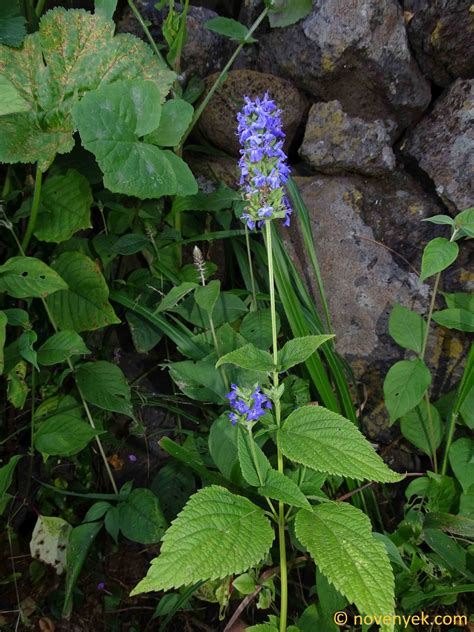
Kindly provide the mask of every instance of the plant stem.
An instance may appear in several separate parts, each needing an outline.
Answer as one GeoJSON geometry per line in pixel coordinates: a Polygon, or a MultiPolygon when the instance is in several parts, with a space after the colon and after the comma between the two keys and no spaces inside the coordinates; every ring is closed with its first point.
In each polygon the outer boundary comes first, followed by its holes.
{"type": "Polygon", "coordinates": [[[195,111],[193,118],[186,132],[181,140],[180,146],[182,147],[194,127],[214,94],[223,82],[225,79],[229,70],[242,49],[249,40],[255,31],[267,15],[269,9],[267,6],[262,12],[248,31],[246,35],[234,52],[205,97],[199,106],[195,111]]]}
{"type": "MultiPolygon", "coordinates": [[[[284,503],[280,500],[278,508],[278,528],[280,563],[280,590],[281,594],[280,609],[280,632],[286,632],[287,622],[288,600],[288,585],[285,531],[286,524],[284,503]]],[[[276,319],[275,286],[274,277],[272,243],[271,222],[267,220],[265,223],[269,281],[270,300],[272,331],[273,360],[275,367],[273,374],[273,386],[276,394],[279,384],[279,376],[277,367],[278,361],[278,349],[276,319]]],[[[277,434],[277,452],[278,470],[282,475],[284,472],[283,454],[281,450],[279,430],[281,423],[281,417],[280,400],[277,394],[274,402],[276,423],[278,427],[277,434]]]]}
{"type": "Polygon", "coordinates": [[[436,298],[439,284],[441,275],[440,271],[436,276],[432,294],[426,325],[426,329],[423,341],[422,348],[420,355],[420,359],[424,360],[423,359],[426,351],[427,343],[429,335],[429,331],[436,298]]]}
{"type": "Polygon", "coordinates": [[[444,454],[441,469],[441,474],[445,476],[446,472],[448,463],[449,452],[453,438],[456,424],[459,413],[452,410],[449,421],[448,430],[444,454]]]}
{"type": "Polygon", "coordinates": [[[45,0],[38,0],[35,10],[36,14],[38,18],[40,17],[43,11],[45,3],[45,0]]]}
{"type": "Polygon", "coordinates": [[[251,283],[252,297],[251,311],[256,311],[257,309],[256,289],[253,268],[252,258],[251,254],[250,243],[249,231],[247,225],[245,225],[245,233],[246,245],[248,260],[251,283]]]}
{"type": "Polygon", "coordinates": [[[41,195],[42,183],[42,178],[43,174],[37,163],[35,178],[35,182],[32,205],[27,227],[25,234],[22,241],[22,249],[26,252],[32,235],[34,231],[38,214],[41,195]]]}
{"type": "Polygon", "coordinates": [[[152,48],[160,63],[164,69],[168,69],[168,66],[157,46],[147,26],[133,0],[128,0],[128,4],[131,10],[140,24],[152,48]]]}

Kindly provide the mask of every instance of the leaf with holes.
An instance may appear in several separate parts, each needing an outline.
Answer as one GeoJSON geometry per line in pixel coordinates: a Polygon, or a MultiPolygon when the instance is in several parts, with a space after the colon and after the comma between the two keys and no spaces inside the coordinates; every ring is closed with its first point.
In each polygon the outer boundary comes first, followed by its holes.
{"type": "Polygon", "coordinates": [[[218,579],[243,572],[260,563],[269,551],[274,539],[274,531],[263,510],[244,497],[233,494],[224,488],[214,485],[202,489],[192,496],[164,536],[160,554],[152,563],[147,575],[132,591],[131,595],[189,585],[202,580],[218,579]]]}
{"type": "Polygon", "coordinates": [[[79,252],[64,252],[52,265],[53,269],[63,277],[69,286],[67,290],[61,291],[52,296],[48,297],[47,302],[55,323],[60,330],[90,331],[120,322],[108,300],[109,290],[97,264],[85,255],[79,252]]]}
{"type": "Polygon", "coordinates": [[[119,80],[143,79],[153,82],[158,90],[158,101],[162,102],[168,93],[175,76],[173,72],[163,68],[151,49],[139,39],[129,34],[114,35],[115,23],[101,15],[92,15],[86,11],[55,8],[41,18],[38,32],[26,36],[21,49],[16,50],[7,46],[0,45],[0,75],[12,84],[21,99],[29,105],[28,111],[9,114],[0,118],[0,161],[8,163],[24,162],[29,163],[37,162],[42,172],[48,168],[57,153],[67,153],[74,147],[73,133],[75,128],[71,113],[73,107],[86,93],[119,80]]]}
{"type": "Polygon", "coordinates": [[[318,471],[360,480],[364,479],[383,482],[398,482],[404,477],[392,471],[388,467],[353,423],[336,413],[319,406],[310,405],[301,407],[289,415],[280,431],[280,443],[283,454],[289,459],[318,471]]]}
{"type": "Polygon", "coordinates": [[[15,298],[37,298],[46,297],[61,290],[66,290],[68,286],[64,279],[56,271],[40,260],[33,257],[19,256],[8,259],[5,264],[0,266],[0,293],[3,292],[15,298]]]}
{"type": "Polygon", "coordinates": [[[133,418],[133,412],[130,400],[131,396],[131,392],[130,387],[123,373],[119,367],[109,362],[103,361],[85,363],[78,367],[75,373],[76,382],[86,401],[100,408],[108,411],[121,413],[133,418]]]}
{"type": "MultiPolygon", "coordinates": [[[[302,510],[296,515],[295,529],[298,540],[306,547],[320,570],[341,594],[354,604],[362,614],[380,617],[394,615],[394,581],[392,569],[384,544],[375,538],[372,532],[370,520],[362,511],[346,503],[338,504],[328,503],[317,506],[312,512],[302,510]]],[[[383,624],[380,629],[388,632],[393,630],[393,619],[391,623],[383,624]]]]}
{"type": "Polygon", "coordinates": [[[65,330],[54,334],[44,342],[38,350],[38,362],[43,365],[48,366],[63,362],[75,355],[82,355],[91,353],[85,344],[80,335],[73,331],[65,330]]]}
{"type": "Polygon", "coordinates": [[[389,370],[385,378],[383,387],[386,406],[392,423],[419,404],[431,382],[431,375],[428,369],[422,360],[405,360],[395,363],[389,370]]]}

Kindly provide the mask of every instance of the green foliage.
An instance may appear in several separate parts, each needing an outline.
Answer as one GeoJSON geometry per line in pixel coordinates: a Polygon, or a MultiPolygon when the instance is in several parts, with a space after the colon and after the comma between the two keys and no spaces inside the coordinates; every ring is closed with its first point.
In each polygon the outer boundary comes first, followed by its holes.
{"type": "Polygon", "coordinates": [[[312,11],[312,0],[273,0],[269,4],[271,8],[269,15],[269,19],[271,27],[284,27],[292,25],[305,17],[312,11]]]}
{"type": "Polygon", "coordinates": [[[143,544],[150,544],[159,542],[163,535],[167,527],[167,522],[162,512],[158,498],[151,490],[143,488],[136,488],[127,497],[125,502],[120,503],[118,507],[118,517],[120,529],[124,536],[135,542],[143,544]]]}
{"type": "Polygon", "coordinates": [[[20,10],[20,5],[18,0],[10,0],[0,5],[0,46],[2,44],[14,47],[20,47],[26,34],[26,21],[20,10]]]}
{"type": "Polygon", "coordinates": [[[474,312],[464,309],[452,308],[439,311],[433,313],[432,318],[438,324],[449,329],[454,329],[467,332],[474,332],[474,312]]]}
{"type": "Polygon", "coordinates": [[[221,487],[211,486],[198,491],[188,502],[164,536],[160,554],[152,563],[147,575],[132,591],[132,595],[191,584],[201,580],[217,579],[242,572],[259,563],[269,551],[274,537],[273,530],[263,511],[244,497],[233,494],[221,487]]]}
{"type": "Polygon", "coordinates": [[[229,363],[244,369],[252,369],[264,372],[271,372],[275,367],[272,356],[268,352],[256,347],[251,343],[250,343],[240,348],[230,352],[221,357],[216,363],[216,367],[229,363]]]}
{"type": "Polygon", "coordinates": [[[391,367],[386,376],[383,386],[386,406],[392,423],[419,404],[431,382],[431,375],[428,369],[422,360],[404,360],[398,362],[391,367]]]}
{"type": "Polygon", "coordinates": [[[429,414],[426,402],[421,404],[400,418],[400,429],[404,437],[424,453],[431,456],[434,450],[438,449],[441,443],[443,435],[443,427],[438,410],[429,403],[429,414]]]}
{"type": "MultiPolygon", "coordinates": [[[[349,601],[355,604],[361,613],[380,617],[394,614],[394,582],[390,564],[384,545],[373,537],[369,518],[353,506],[343,503],[318,505],[312,512],[301,511],[297,514],[295,526],[297,537],[308,550],[321,571],[342,595],[346,596],[349,601]]],[[[382,625],[381,630],[393,630],[393,625],[382,625]]]]}
{"type": "Polygon", "coordinates": [[[421,353],[426,332],[426,322],[420,315],[405,307],[400,305],[395,305],[392,310],[389,321],[389,332],[391,336],[401,347],[421,353]]]}
{"type": "Polygon", "coordinates": [[[281,449],[287,458],[318,471],[360,480],[366,479],[384,482],[395,482],[404,478],[388,468],[369,443],[352,423],[338,414],[319,406],[310,405],[301,407],[290,415],[284,423],[280,433],[281,449]]]}
{"type": "Polygon", "coordinates": [[[0,266],[0,293],[3,292],[15,298],[43,298],[61,290],[67,291],[68,286],[66,282],[56,271],[40,260],[33,257],[19,256],[8,259],[5,264],[0,266]]]}
{"type": "Polygon", "coordinates": [[[324,343],[334,337],[333,335],[320,335],[318,336],[307,336],[293,339],[288,341],[278,353],[278,363],[280,371],[286,371],[296,365],[304,362],[324,343]]]}
{"type": "Polygon", "coordinates": [[[130,399],[131,397],[131,391],[127,381],[120,368],[112,363],[103,361],[85,363],[79,366],[75,373],[76,382],[81,393],[88,402],[100,408],[108,411],[122,413],[133,418],[133,412],[130,399]]]}
{"type": "Polygon", "coordinates": [[[7,493],[10,486],[12,482],[14,472],[17,464],[22,457],[22,455],[14,455],[9,461],[8,463],[0,467],[0,516],[2,515],[6,507],[8,502],[12,497],[11,495],[7,493]]]}
{"type": "Polygon", "coordinates": [[[247,27],[234,19],[223,17],[216,17],[207,21],[204,26],[208,29],[214,32],[239,42],[252,43],[258,41],[252,37],[248,37],[248,31],[247,27]]]}
{"type": "Polygon", "coordinates": [[[63,362],[69,358],[76,355],[82,355],[91,353],[84,343],[81,337],[76,332],[68,330],[64,330],[53,335],[41,345],[37,352],[38,362],[44,366],[48,366],[63,362]]]}
{"type": "Polygon", "coordinates": [[[453,471],[465,492],[469,490],[474,480],[474,440],[471,438],[464,437],[466,438],[460,438],[451,445],[449,453],[449,459],[453,471]]]}
{"type": "Polygon", "coordinates": [[[459,250],[459,246],[454,242],[442,237],[434,239],[428,243],[423,252],[421,274],[421,280],[425,280],[429,277],[434,275],[444,270],[452,264],[457,258],[459,250]]]}
{"type": "Polygon", "coordinates": [[[158,127],[144,137],[146,141],[160,147],[174,147],[179,145],[182,137],[188,128],[192,120],[194,112],[192,105],[182,99],[175,98],[163,104],[158,127]]]}

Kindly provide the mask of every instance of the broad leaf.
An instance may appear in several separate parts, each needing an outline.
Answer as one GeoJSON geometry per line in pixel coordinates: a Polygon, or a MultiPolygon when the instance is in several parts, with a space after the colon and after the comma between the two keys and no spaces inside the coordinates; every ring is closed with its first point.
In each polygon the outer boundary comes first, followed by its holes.
{"type": "Polygon", "coordinates": [[[53,269],[62,276],[70,288],[60,292],[48,298],[48,306],[51,311],[54,321],[59,329],[73,330],[78,332],[85,331],[90,331],[120,322],[108,300],[109,290],[97,264],[85,255],[79,252],[64,252],[52,265],[53,269]]]}
{"type": "Polygon", "coordinates": [[[421,352],[426,331],[426,322],[420,315],[405,307],[400,305],[395,305],[390,315],[389,324],[389,332],[391,336],[401,347],[412,350],[419,354],[421,352]]]}
{"type": "Polygon", "coordinates": [[[197,287],[194,293],[194,297],[197,304],[202,309],[210,316],[211,316],[220,293],[220,281],[216,280],[212,280],[206,285],[197,287]]]}
{"type": "Polygon", "coordinates": [[[440,225],[447,225],[454,226],[454,220],[450,216],[442,214],[438,214],[429,218],[425,218],[420,221],[427,222],[428,222],[440,225]]]}
{"type": "Polygon", "coordinates": [[[33,330],[29,330],[22,333],[18,339],[18,350],[22,358],[34,366],[38,372],[39,368],[37,362],[37,353],[33,346],[37,340],[37,335],[33,330]]]}
{"type": "Polygon", "coordinates": [[[62,362],[75,355],[91,354],[91,353],[80,336],[75,331],[65,330],[52,335],[39,349],[37,353],[39,363],[46,366],[57,364],[62,362]]]}
{"type": "Polygon", "coordinates": [[[136,80],[115,82],[88,93],[73,109],[74,119],[79,129],[82,142],[85,148],[94,154],[104,175],[104,184],[111,191],[135,196],[141,199],[161,197],[165,195],[196,193],[198,187],[184,162],[178,156],[172,156],[150,143],[140,139],[157,128],[161,117],[160,94],[159,89],[153,82],[136,80]],[[183,185],[178,179],[178,175],[186,180],[188,187],[182,189],[183,185]],[[192,188],[188,190],[190,179],[192,188]]]}
{"type": "Polygon", "coordinates": [[[465,210],[458,214],[455,218],[455,226],[461,228],[463,233],[469,237],[474,238],[474,207],[465,210]]]}
{"type": "Polygon", "coordinates": [[[303,493],[295,482],[284,474],[270,468],[266,473],[264,485],[258,488],[259,495],[270,497],[269,498],[284,502],[286,504],[305,509],[309,509],[312,507],[303,493]]]}
{"type": "Polygon", "coordinates": [[[243,572],[259,563],[269,551],[274,538],[273,528],[261,509],[245,498],[234,494],[219,486],[211,486],[202,489],[191,498],[165,534],[159,557],[153,560],[147,575],[132,591],[131,595],[192,584],[198,581],[217,579],[243,572]]]}
{"type": "Polygon", "coordinates": [[[10,486],[12,482],[13,476],[16,466],[18,462],[22,457],[22,455],[15,455],[10,458],[9,462],[5,464],[0,467],[0,516],[2,515],[6,507],[11,495],[7,493],[10,486]]]}
{"type": "Polygon", "coordinates": [[[238,448],[238,457],[241,470],[243,477],[248,484],[257,487],[261,486],[266,480],[267,474],[271,469],[270,463],[260,447],[250,438],[249,433],[243,430],[240,426],[238,429],[238,438],[237,442],[238,448]]]}
{"type": "Polygon", "coordinates": [[[176,154],[169,150],[163,150],[163,154],[172,168],[176,181],[176,186],[175,195],[182,196],[192,195],[198,192],[198,185],[191,170],[185,161],[176,154]]]}
{"type": "Polygon", "coordinates": [[[120,237],[113,245],[110,249],[110,254],[117,255],[125,255],[127,256],[141,251],[147,247],[150,251],[152,247],[149,239],[146,235],[138,233],[129,233],[120,237]]]}
{"type": "Polygon", "coordinates": [[[400,428],[403,436],[419,449],[430,457],[435,449],[435,452],[441,444],[443,433],[443,427],[438,410],[429,403],[431,414],[431,424],[429,417],[426,403],[422,402],[421,404],[401,418],[400,423],[400,428]]]}
{"type": "Polygon", "coordinates": [[[421,274],[420,277],[423,281],[429,277],[442,271],[448,267],[456,260],[459,250],[458,244],[445,238],[440,237],[434,239],[428,243],[424,250],[422,258],[421,274]]]}
{"type": "Polygon", "coordinates": [[[159,542],[163,535],[167,527],[167,523],[160,506],[158,498],[150,489],[140,488],[132,491],[127,498],[125,502],[118,504],[120,529],[124,536],[133,541],[143,544],[150,544],[159,542]]]}
{"type": "Polygon", "coordinates": [[[389,370],[385,378],[383,387],[385,400],[385,404],[389,413],[391,424],[411,410],[420,402],[431,382],[431,374],[423,361],[418,359],[409,361],[405,360],[395,363],[389,370]]]}
{"type": "Polygon", "coordinates": [[[90,212],[91,205],[93,201],[91,189],[87,179],[76,171],[70,168],[65,175],[56,175],[47,179],[42,189],[37,226],[34,233],[37,238],[42,241],[58,243],[68,240],[78,230],[91,227],[90,212]]]}
{"type": "Polygon", "coordinates": [[[449,309],[461,309],[466,310],[470,312],[474,312],[474,293],[461,292],[449,293],[442,292],[443,298],[444,298],[449,309]]]}
{"type": "MultiPolygon", "coordinates": [[[[249,342],[253,344],[258,348],[267,350],[271,346],[272,342],[271,317],[271,309],[263,309],[257,311],[249,312],[243,319],[240,326],[240,334],[249,342]]],[[[276,324],[277,334],[280,329],[280,320],[278,314],[276,314],[277,321],[276,324]]]]}
{"type": "Polygon", "coordinates": [[[19,256],[8,259],[5,264],[0,266],[0,293],[3,292],[15,298],[46,297],[60,290],[66,290],[68,286],[64,279],[54,270],[40,260],[33,257],[19,256]]]}
{"type": "Polygon", "coordinates": [[[280,443],[282,451],[287,458],[318,471],[360,480],[364,479],[385,482],[396,482],[404,477],[390,470],[353,423],[334,412],[318,406],[308,405],[298,409],[287,418],[280,432],[280,443]]]}
{"type": "Polygon", "coordinates": [[[27,32],[26,29],[26,19],[22,14],[20,9],[19,0],[12,0],[6,1],[4,0],[0,6],[0,44],[16,47],[20,46],[27,32]]]}
{"type": "Polygon", "coordinates": [[[103,16],[106,18],[111,20],[116,9],[117,3],[118,0],[95,0],[94,4],[95,6],[95,13],[103,16]]]}
{"type": "MultiPolygon", "coordinates": [[[[358,509],[346,503],[338,504],[321,504],[312,511],[300,511],[296,517],[295,528],[298,539],[308,550],[321,572],[325,575],[338,591],[357,607],[362,614],[381,617],[394,614],[394,580],[391,565],[384,544],[373,537],[369,518],[358,509]]],[[[393,622],[387,625],[382,624],[381,629],[387,632],[393,630],[393,622]]]]}
{"type": "Polygon", "coordinates": [[[238,455],[237,442],[239,427],[231,424],[226,414],[217,418],[213,423],[210,430],[208,439],[209,451],[214,462],[217,467],[226,478],[234,482],[241,481],[238,455]]]}
{"type": "Polygon", "coordinates": [[[178,302],[182,300],[186,295],[196,288],[196,283],[190,282],[184,282],[179,285],[172,288],[163,298],[157,308],[155,312],[163,312],[171,309],[176,306],[178,302]]]}
{"type": "Polygon", "coordinates": [[[0,75],[0,117],[9,114],[28,111],[30,108],[29,104],[25,101],[12,83],[4,76],[0,75]]]}
{"type": "Polygon", "coordinates": [[[155,130],[145,137],[145,141],[161,147],[174,147],[178,145],[182,137],[190,125],[194,113],[194,109],[191,104],[179,98],[175,98],[164,103],[162,107],[162,111],[159,125],[155,130]]]}
{"type": "Polygon", "coordinates": [[[71,456],[78,453],[86,447],[92,439],[101,433],[94,429],[86,422],[74,410],[69,412],[59,412],[41,423],[34,437],[34,446],[36,450],[44,455],[59,456],[71,456]]]}
{"type": "Polygon", "coordinates": [[[455,475],[465,492],[467,492],[473,483],[474,479],[474,441],[472,438],[464,437],[456,440],[451,446],[449,452],[449,461],[452,469],[455,475]]]}
{"type": "Polygon", "coordinates": [[[270,372],[275,369],[275,366],[271,354],[254,346],[254,345],[250,343],[220,357],[216,364],[216,368],[224,364],[229,363],[242,368],[266,372],[270,372]]]}
{"type": "Polygon", "coordinates": [[[29,315],[25,310],[17,308],[12,308],[3,310],[3,313],[6,315],[8,324],[14,326],[18,326],[24,329],[30,328],[29,315]]]}
{"type": "Polygon", "coordinates": [[[449,329],[454,329],[467,332],[474,332],[474,312],[465,309],[453,308],[451,309],[447,309],[435,312],[432,315],[433,320],[438,324],[449,329]]]}
{"type": "Polygon", "coordinates": [[[134,346],[137,352],[142,353],[147,353],[157,345],[163,336],[163,332],[156,326],[138,314],[130,310],[129,310],[124,314],[128,323],[134,346]]]}
{"type": "Polygon", "coordinates": [[[249,43],[256,42],[256,39],[248,36],[249,29],[243,24],[233,19],[219,16],[208,20],[204,25],[207,29],[236,41],[241,42],[245,41],[249,43]]]}
{"type": "Polygon", "coordinates": [[[333,335],[313,335],[296,338],[288,341],[278,353],[278,363],[280,371],[285,371],[294,366],[305,361],[324,343],[334,337],[333,335]]]}
{"type": "Polygon", "coordinates": [[[84,363],[76,369],[75,375],[77,384],[85,399],[90,403],[100,408],[108,411],[121,413],[133,417],[133,413],[130,399],[131,395],[130,387],[123,373],[119,367],[109,362],[102,361],[84,363]]]}
{"type": "Polygon", "coordinates": [[[0,161],[9,163],[22,162],[28,163],[37,162],[43,172],[49,167],[56,153],[68,153],[74,146],[73,134],[75,127],[71,115],[72,108],[83,95],[96,88],[118,80],[142,79],[154,82],[159,90],[159,101],[163,101],[171,86],[175,75],[162,67],[152,51],[146,44],[129,34],[120,34],[114,37],[115,23],[99,15],[92,15],[84,11],[55,8],[41,18],[39,32],[27,35],[20,50],[0,45],[0,74],[14,86],[20,96],[29,106],[29,112],[18,112],[0,118],[0,161]]]}
{"type": "Polygon", "coordinates": [[[173,380],[183,393],[189,397],[201,401],[207,401],[217,403],[222,403],[224,399],[227,389],[220,372],[215,370],[214,363],[203,360],[199,362],[187,361],[175,362],[170,365],[170,374],[173,380]]]}
{"type": "Polygon", "coordinates": [[[272,3],[271,10],[269,14],[269,21],[272,28],[289,26],[297,22],[307,16],[310,12],[313,5],[312,0],[274,0],[272,3]]]}

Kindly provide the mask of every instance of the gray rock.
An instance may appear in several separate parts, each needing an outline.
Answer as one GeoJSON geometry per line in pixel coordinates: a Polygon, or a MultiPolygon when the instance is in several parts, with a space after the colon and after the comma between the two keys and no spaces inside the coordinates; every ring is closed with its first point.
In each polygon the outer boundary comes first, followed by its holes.
{"type": "Polygon", "coordinates": [[[428,174],[435,184],[437,193],[455,212],[472,205],[474,200],[474,80],[464,80],[458,79],[436,102],[432,112],[421,121],[408,135],[402,146],[402,151],[408,156],[415,159],[421,168],[428,174]]]}
{"type": "Polygon", "coordinates": [[[381,119],[369,122],[356,117],[351,117],[344,112],[339,101],[332,101],[327,103],[318,103],[313,105],[310,110],[305,132],[303,143],[299,151],[301,157],[309,163],[317,171],[328,173],[355,172],[367,175],[379,175],[393,170],[395,166],[395,156],[392,150],[388,128],[381,119]]]}
{"type": "MultiPolygon", "coordinates": [[[[282,109],[282,122],[286,137],[285,148],[289,147],[307,109],[307,100],[292,83],[278,77],[250,70],[234,70],[229,73],[225,82],[210,100],[198,123],[199,131],[215,146],[234,156],[239,156],[239,142],[236,133],[237,124],[236,117],[244,102],[244,95],[252,97],[261,96],[267,91],[282,109]]],[[[206,79],[206,90],[210,88],[218,75],[212,75],[206,79]]]]}
{"type": "Polygon", "coordinates": [[[410,52],[401,8],[396,0],[314,0],[312,12],[302,21],[288,28],[276,28],[269,34],[260,38],[261,53],[259,60],[262,69],[291,79],[315,97],[326,100],[338,99],[348,114],[370,120],[379,118],[395,120],[401,128],[405,128],[420,116],[430,101],[430,89],[410,52]]]}
{"type": "Polygon", "coordinates": [[[448,86],[455,78],[472,78],[474,74],[474,12],[472,8],[472,0],[405,0],[404,6],[408,23],[407,27],[409,40],[422,71],[440,86],[448,86]]]}
{"type": "MultiPolygon", "coordinates": [[[[428,195],[412,177],[400,171],[382,178],[364,178],[360,176],[336,176],[322,175],[295,179],[310,213],[316,249],[336,336],[336,349],[348,360],[357,380],[367,395],[364,417],[368,434],[378,440],[387,440],[390,435],[383,400],[382,387],[384,378],[391,364],[405,356],[388,334],[388,320],[392,307],[397,303],[424,314],[428,310],[429,286],[421,283],[415,271],[419,269],[422,250],[428,240],[442,233],[439,228],[420,220],[444,211],[435,196],[428,195]]],[[[459,376],[457,372],[464,348],[455,332],[438,327],[428,347],[427,361],[437,366],[436,379],[447,390],[459,376]]],[[[310,287],[316,288],[315,280],[309,277],[307,259],[296,221],[289,230],[282,231],[287,250],[305,276],[310,287]]],[[[459,267],[450,280],[443,281],[443,288],[452,291],[463,272],[459,267]]]]}
{"type": "MultiPolygon", "coordinates": [[[[190,5],[187,18],[187,40],[182,52],[181,61],[181,71],[190,76],[195,75],[202,77],[222,69],[229,57],[233,48],[230,40],[205,28],[204,23],[213,18],[217,17],[217,13],[207,8],[190,5]]],[[[166,14],[165,10],[155,10],[156,0],[136,0],[137,7],[142,15],[149,23],[149,31],[157,43],[165,43],[161,30],[166,14]]],[[[131,33],[147,41],[142,28],[129,8],[127,6],[118,25],[118,31],[131,33]]]]}

